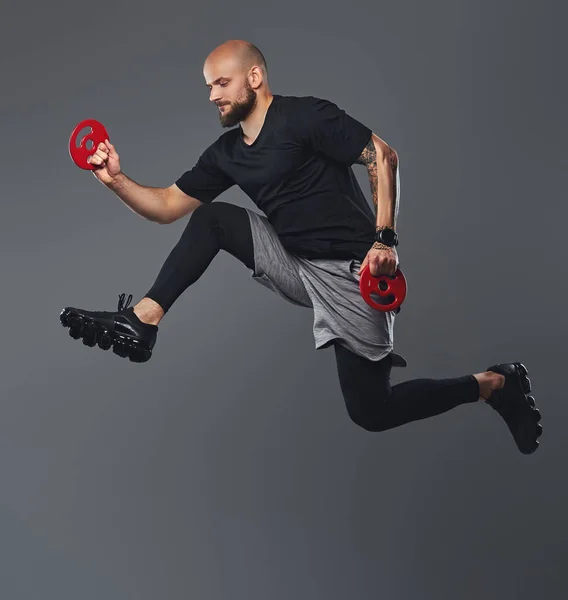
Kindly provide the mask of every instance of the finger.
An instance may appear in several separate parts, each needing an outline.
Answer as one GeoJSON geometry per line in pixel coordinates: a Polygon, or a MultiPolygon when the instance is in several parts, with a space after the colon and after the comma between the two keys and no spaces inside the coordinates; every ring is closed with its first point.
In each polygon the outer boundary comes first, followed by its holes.
{"type": "Polygon", "coordinates": [[[377,268],[376,261],[369,261],[369,272],[372,276],[376,276],[377,272],[377,268]]]}
{"type": "Polygon", "coordinates": [[[101,165],[103,162],[101,158],[96,155],[92,155],[87,158],[87,162],[91,164],[97,165],[101,165]]]}
{"type": "Polygon", "coordinates": [[[106,161],[108,160],[108,155],[107,153],[100,150],[98,150],[95,152],[95,156],[97,156],[103,160],[106,161]]]}
{"type": "Polygon", "coordinates": [[[374,260],[370,261],[370,273],[375,277],[376,277],[382,274],[383,270],[382,263],[379,258],[374,260]]]}
{"type": "Polygon", "coordinates": [[[101,142],[98,146],[98,150],[101,150],[105,152],[108,152],[108,149],[105,143],[101,142]]]}
{"type": "Polygon", "coordinates": [[[395,260],[393,263],[392,268],[392,272],[393,276],[395,275],[398,268],[398,261],[395,260]]]}
{"type": "Polygon", "coordinates": [[[109,155],[112,155],[114,159],[115,158],[117,157],[117,153],[114,146],[112,145],[108,139],[104,141],[109,150],[109,155]]]}

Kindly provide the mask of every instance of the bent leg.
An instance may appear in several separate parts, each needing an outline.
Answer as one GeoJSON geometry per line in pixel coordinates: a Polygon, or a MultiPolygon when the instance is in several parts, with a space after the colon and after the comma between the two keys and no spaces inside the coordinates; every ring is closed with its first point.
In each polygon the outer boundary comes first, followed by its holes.
{"type": "Polygon", "coordinates": [[[192,214],[180,239],[169,255],[159,273],[155,282],[145,297],[159,304],[165,314],[181,294],[200,278],[221,248],[234,256],[250,269],[254,269],[254,256],[252,236],[249,217],[246,209],[226,202],[215,202],[200,205],[192,214]]]}
{"type": "Polygon", "coordinates": [[[414,421],[438,415],[462,404],[479,401],[479,383],[473,375],[442,379],[415,379],[391,386],[390,379],[392,360],[390,355],[379,361],[371,361],[352,352],[337,342],[333,342],[340,384],[349,416],[356,424],[369,431],[384,431],[414,421]]]}

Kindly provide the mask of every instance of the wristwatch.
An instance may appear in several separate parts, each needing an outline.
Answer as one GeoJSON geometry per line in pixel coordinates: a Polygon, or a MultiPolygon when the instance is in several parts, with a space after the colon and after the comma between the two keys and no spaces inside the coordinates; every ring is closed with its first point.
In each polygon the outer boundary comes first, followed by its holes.
{"type": "Polygon", "coordinates": [[[398,235],[393,229],[389,228],[385,228],[377,231],[376,232],[374,241],[382,243],[390,247],[397,246],[398,244],[398,235]]]}

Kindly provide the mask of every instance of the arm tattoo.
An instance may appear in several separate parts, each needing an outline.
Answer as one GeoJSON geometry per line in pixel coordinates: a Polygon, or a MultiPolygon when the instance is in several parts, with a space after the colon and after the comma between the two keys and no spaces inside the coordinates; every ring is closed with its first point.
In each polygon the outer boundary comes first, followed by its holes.
{"type": "Polygon", "coordinates": [[[375,146],[372,138],[371,138],[359,157],[355,162],[358,164],[362,164],[366,166],[368,171],[372,197],[376,209],[378,205],[377,190],[378,177],[377,168],[377,155],[375,146]]]}
{"type": "Polygon", "coordinates": [[[354,163],[359,164],[368,165],[376,161],[377,156],[376,155],[376,150],[372,137],[366,146],[363,150],[360,156],[354,163]]]}
{"type": "MultiPolygon", "coordinates": [[[[367,167],[369,178],[373,203],[376,209],[378,208],[377,186],[378,182],[377,159],[377,152],[372,138],[371,138],[359,157],[355,162],[357,164],[362,164],[367,167]]],[[[396,152],[389,150],[389,160],[393,173],[393,196],[396,200],[396,171],[398,164],[396,152]]]]}

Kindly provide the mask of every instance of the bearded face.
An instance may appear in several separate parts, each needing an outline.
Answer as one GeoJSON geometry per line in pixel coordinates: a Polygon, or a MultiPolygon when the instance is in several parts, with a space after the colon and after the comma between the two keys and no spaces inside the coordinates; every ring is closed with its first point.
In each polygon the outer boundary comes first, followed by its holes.
{"type": "Polygon", "coordinates": [[[257,101],[257,93],[253,89],[245,78],[244,85],[236,99],[232,101],[228,98],[222,98],[217,103],[220,122],[222,127],[232,127],[236,125],[247,118],[254,109],[257,101]]]}

